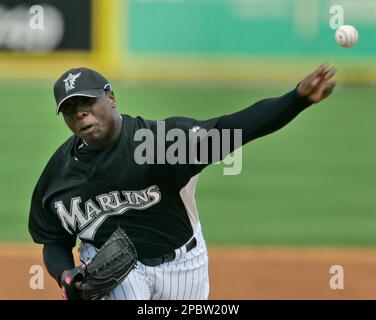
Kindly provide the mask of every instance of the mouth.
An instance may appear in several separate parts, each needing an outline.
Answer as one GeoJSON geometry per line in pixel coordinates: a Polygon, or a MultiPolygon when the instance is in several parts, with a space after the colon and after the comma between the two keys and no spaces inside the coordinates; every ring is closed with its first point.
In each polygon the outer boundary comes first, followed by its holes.
{"type": "Polygon", "coordinates": [[[86,134],[87,133],[91,131],[94,127],[94,125],[92,124],[88,125],[85,125],[80,128],[80,133],[86,134]]]}

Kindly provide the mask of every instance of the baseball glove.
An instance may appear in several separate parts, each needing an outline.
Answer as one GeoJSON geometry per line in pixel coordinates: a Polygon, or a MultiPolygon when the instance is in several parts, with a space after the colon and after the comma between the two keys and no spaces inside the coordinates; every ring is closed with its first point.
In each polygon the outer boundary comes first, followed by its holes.
{"type": "Polygon", "coordinates": [[[132,242],[122,228],[118,228],[111,236],[92,259],[87,263],[73,269],[69,270],[63,272],[61,278],[61,286],[63,295],[63,299],[70,300],[98,300],[102,298],[111,291],[124,280],[131,270],[135,267],[137,260],[137,252],[132,242]]]}

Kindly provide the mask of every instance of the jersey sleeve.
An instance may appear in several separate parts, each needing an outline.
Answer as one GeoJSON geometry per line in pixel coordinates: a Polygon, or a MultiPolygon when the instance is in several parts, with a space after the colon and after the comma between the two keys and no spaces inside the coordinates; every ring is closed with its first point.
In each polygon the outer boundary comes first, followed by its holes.
{"type": "Polygon", "coordinates": [[[76,238],[75,236],[68,233],[62,226],[57,216],[55,215],[46,208],[43,205],[41,190],[39,183],[39,181],[35,188],[32,196],[30,209],[29,216],[28,228],[34,242],[42,244],[58,244],[58,243],[73,247],[75,246],[76,238]]]}

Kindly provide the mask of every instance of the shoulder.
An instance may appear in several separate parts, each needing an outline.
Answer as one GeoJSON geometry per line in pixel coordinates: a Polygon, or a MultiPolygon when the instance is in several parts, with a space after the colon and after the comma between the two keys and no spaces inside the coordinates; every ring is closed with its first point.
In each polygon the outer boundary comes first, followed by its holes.
{"type": "Polygon", "coordinates": [[[67,163],[67,158],[71,156],[71,151],[77,139],[73,134],[72,136],[67,139],[64,143],[60,145],[57,149],[52,155],[48,161],[43,171],[42,172],[39,180],[42,181],[46,179],[48,179],[51,174],[56,175],[57,171],[58,173],[62,167],[61,166],[67,163]]]}
{"type": "Polygon", "coordinates": [[[122,114],[123,121],[123,125],[126,130],[124,131],[134,131],[140,129],[151,129],[153,130],[156,126],[157,122],[156,120],[152,120],[146,119],[140,116],[136,116],[134,117],[126,114],[122,114]]]}
{"type": "Polygon", "coordinates": [[[133,117],[128,115],[123,114],[125,115],[122,115],[124,122],[125,127],[127,123],[133,125],[138,128],[152,128],[156,127],[158,123],[165,123],[167,127],[168,126],[175,127],[184,127],[189,126],[195,123],[200,121],[193,118],[186,117],[182,116],[174,116],[170,117],[160,120],[152,120],[144,118],[140,116],[137,116],[133,117]]]}
{"type": "Polygon", "coordinates": [[[55,178],[58,173],[61,172],[63,165],[67,163],[67,159],[70,155],[70,151],[74,145],[76,138],[73,134],[71,137],[67,139],[64,143],[60,145],[50,158],[44,168],[35,186],[33,194],[32,199],[42,199],[44,193],[48,187],[48,186],[55,178]]]}
{"type": "Polygon", "coordinates": [[[46,167],[50,165],[59,164],[60,164],[66,161],[66,158],[70,156],[72,151],[72,149],[77,140],[76,136],[73,135],[67,139],[64,143],[60,145],[50,158],[46,167]]]}

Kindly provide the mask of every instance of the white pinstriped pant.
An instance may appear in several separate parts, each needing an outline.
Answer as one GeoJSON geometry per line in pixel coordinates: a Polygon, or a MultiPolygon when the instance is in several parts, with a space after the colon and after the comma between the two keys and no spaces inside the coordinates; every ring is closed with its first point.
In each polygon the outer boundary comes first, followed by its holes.
{"type": "MultiPolygon", "coordinates": [[[[138,261],[135,267],[129,274],[124,281],[104,298],[106,300],[208,300],[209,290],[208,263],[208,257],[206,245],[203,238],[200,226],[195,233],[197,244],[195,248],[186,253],[185,245],[175,250],[176,257],[173,261],[161,264],[155,267],[147,266],[138,261]]],[[[90,244],[81,242],[79,250],[81,260],[86,263],[89,259],[93,258],[98,250],[90,244]]]]}

